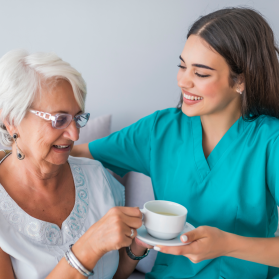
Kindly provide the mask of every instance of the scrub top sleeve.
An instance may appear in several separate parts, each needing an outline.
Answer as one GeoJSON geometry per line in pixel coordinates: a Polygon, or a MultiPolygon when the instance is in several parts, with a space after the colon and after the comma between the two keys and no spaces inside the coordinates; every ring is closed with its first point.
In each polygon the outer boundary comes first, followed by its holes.
{"type": "Polygon", "coordinates": [[[150,177],[150,152],[151,146],[150,144],[152,131],[154,128],[158,112],[152,114],[141,119],[135,123],[119,131],[112,134],[107,137],[90,142],[88,146],[91,154],[93,158],[101,162],[104,166],[120,176],[124,176],[127,172],[131,171],[140,172],[150,177]]]}
{"type": "Polygon", "coordinates": [[[266,167],[267,175],[267,184],[271,193],[275,200],[277,205],[279,206],[279,137],[277,137],[269,148],[268,152],[267,169],[266,167]]]}

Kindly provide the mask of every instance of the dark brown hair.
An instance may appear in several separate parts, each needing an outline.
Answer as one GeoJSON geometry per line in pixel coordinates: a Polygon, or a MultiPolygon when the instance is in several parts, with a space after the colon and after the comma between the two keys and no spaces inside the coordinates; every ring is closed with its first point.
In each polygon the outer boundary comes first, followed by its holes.
{"type": "MultiPolygon", "coordinates": [[[[200,18],[192,25],[187,35],[187,39],[192,34],[197,35],[204,39],[207,43],[225,59],[229,66],[231,73],[229,79],[229,84],[232,88],[237,81],[240,74],[244,77],[245,86],[246,88],[242,95],[241,107],[243,119],[251,120],[263,114],[273,116],[279,118],[279,66],[278,57],[279,51],[275,41],[273,32],[269,25],[260,13],[250,8],[228,8],[216,11],[200,18]]],[[[181,108],[183,101],[182,95],[178,107],[181,108]]]]}

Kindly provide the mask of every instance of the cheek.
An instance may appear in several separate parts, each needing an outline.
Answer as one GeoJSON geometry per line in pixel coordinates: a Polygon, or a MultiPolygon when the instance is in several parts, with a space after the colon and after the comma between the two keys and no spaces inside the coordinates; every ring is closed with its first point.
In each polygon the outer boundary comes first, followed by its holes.
{"type": "Polygon", "coordinates": [[[214,82],[206,82],[208,83],[204,83],[200,85],[199,90],[202,94],[203,96],[208,98],[212,98],[216,97],[219,88],[218,87],[218,83],[214,82]]]}
{"type": "Polygon", "coordinates": [[[206,100],[204,101],[209,100],[212,102],[219,102],[224,96],[224,94],[223,94],[225,90],[223,82],[220,80],[216,79],[216,80],[204,82],[200,84],[198,89],[201,94],[205,99],[206,100]]]}
{"type": "Polygon", "coordinates": [[[38,132],[38,137],[37,135],[38,143],[42,146],[43,146],[47,149],[51,148],[55,141],[56,141],[60,138],[63,133],[62,130],[55,129],[49,126],[47,127],[44,128],[46,129],[40,129],[38,132]]]}
{"type": "Polygon", "coordinates": [[[56,141],[61,135],[61,131],[60,133],[57,131],[53,131],[53,129],[49,124],[48,126],[49,122],[44,124],[38,125],[32,129],[32,133],[25,133],[24,137],[24,141],[26,146],[26,149],[29,149],[31,153],[36,153],[36,157],[43,157],[47,155],[55,140],[56,141]]]}

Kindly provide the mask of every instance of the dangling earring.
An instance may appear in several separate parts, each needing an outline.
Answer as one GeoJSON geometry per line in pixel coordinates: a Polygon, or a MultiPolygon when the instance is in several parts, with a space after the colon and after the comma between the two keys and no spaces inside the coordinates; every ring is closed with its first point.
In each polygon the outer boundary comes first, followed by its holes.
{"type": "Polygon", "coordinates": [[[18,148],[17,141],[18,135],[19,134],[15,133],[13,135],[14,142],[15,140],[16,148],[17,157],[19,160],[23,160],[25,157],[25,156],[19,147],[18,148]]]}
{"type": "Polygon", "coordinates": [[[239,94],[242,94],[242,92],[238,86],[236,90],[239,94]]]}

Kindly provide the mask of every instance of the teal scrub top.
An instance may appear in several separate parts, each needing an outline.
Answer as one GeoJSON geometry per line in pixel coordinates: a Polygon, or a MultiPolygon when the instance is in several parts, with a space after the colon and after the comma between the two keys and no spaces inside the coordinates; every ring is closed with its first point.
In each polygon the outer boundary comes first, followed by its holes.
{"type": "MultiPolygon", "coordinates": [[[[205,225],[219,228],[220,230],[247,237],[273,237],[278,225],[277,205],[279,204],[279,119],[263,115],[252,121],[245,121],[241,118],[234,123],[206,159],[203,152],[202,141],[202,128],[200,116],[188,117],[180,109],[171,108],[162,111],[158,111],[119,131],[114,133],[107,137],[89,143],[89,149],[93,157],[114,172],[122,176],[131,171],[139,172],[151,177],[155,199],[172,201],[184,205],[188,210],[187,221],[196,227],[205,225]]],[[[158,253],[155,264],[151,272],[145,275],[147,279],[182,278],[209,279],[216,278],[242,278],[249,279],[278,278],[279,269],[260,264],[224,256],[194,264],[186,257],[158,253]]]]}

